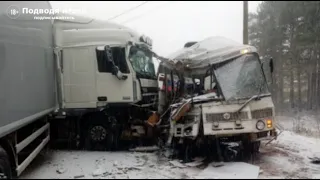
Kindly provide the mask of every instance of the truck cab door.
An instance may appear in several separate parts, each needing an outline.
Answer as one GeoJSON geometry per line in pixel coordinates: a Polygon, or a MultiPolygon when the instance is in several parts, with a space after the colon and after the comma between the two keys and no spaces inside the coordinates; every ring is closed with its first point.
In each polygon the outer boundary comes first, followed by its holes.
{"type": "Polygon", "coordinates": [[[107,56],[105,47],[100,46],[96,48],[97,60],[97,70],[96,77],[97,95],[98,101],[105,101],[108,103],[129,103],[133,102],[133,78],[128,65],[126,55],[126,48],[123,46],[110,46],[110,51],[112,54],[112,62],[109,58],[111,58],[107,56]],[[121,73],[121,77],[126,77],[121,79],[114,71],[115,65],[118,69],[117,72],[121,73]]]}

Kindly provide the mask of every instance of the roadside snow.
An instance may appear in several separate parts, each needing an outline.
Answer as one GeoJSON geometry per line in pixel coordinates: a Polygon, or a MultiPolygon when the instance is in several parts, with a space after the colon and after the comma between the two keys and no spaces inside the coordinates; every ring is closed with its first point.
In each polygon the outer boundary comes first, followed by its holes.
{"type": "Polygon", "coordinates": [[[320,139],[302,136],[292,132],[288,131],[284,131],[278,138],[277,140],[273,142],[266,146],[262,145],[261,150],[260,156],[256,162],[264,172],[260,177],[263,178],[274,178],[278,177],[287,178],[313,178],[315,175],[320,174],[320,165],[316,165],[311,163],[309,157],[314,157],[320,155],[320,139]]]}
{"type": "Polygon", "coordinates": [[[320,179],[320,174],[315,174],[312,179],[320,179]]]}
{"type": "Polygon", "coordinates": [[[280,124],[283,128],[283,130],[291,131],[299,134],[311,137],[315,137],[320,138],[320,116],[301,113],[297,115],[294,115],[294,117],[290,116],[276,116],[276,120],[278,124],[280,124]]]}

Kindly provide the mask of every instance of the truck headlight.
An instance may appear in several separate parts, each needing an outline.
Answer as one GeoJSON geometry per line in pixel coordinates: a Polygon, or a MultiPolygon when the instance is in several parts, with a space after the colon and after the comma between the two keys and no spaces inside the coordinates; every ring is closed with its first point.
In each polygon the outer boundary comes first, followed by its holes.
{"type": "Polygon", "coordinates": [[[265,123],[261,120],[259,120],[256,124],[256,128],[259,130],[263,130],[265,127],[265,123]]]}

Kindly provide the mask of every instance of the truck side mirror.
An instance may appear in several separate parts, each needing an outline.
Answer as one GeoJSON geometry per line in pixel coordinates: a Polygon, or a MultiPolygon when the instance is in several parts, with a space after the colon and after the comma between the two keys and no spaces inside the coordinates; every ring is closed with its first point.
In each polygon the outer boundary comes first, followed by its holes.
{"type": "Polygon", "coordinates": [[[126,80],[127,78],[127,76],[122,74],[123,73],[119,70],[118,66],[116,66],[113,59],[112,50],[110,46],[106,45],[105,47],[105,51],[107,59],[110,63],[111,65],[112,63],[112,72],[110,72],[120,80],[126,80]]]}

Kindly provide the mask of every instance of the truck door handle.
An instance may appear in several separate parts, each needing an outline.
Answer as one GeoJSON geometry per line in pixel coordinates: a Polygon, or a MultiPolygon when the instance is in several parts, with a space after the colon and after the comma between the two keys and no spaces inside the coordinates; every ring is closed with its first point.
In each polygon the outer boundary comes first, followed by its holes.
{"type": "Polygon", "coordinates": [[[98,101],[107,101],[107,97],[105,96],[101,96],[97,97],[98,101]]]}

